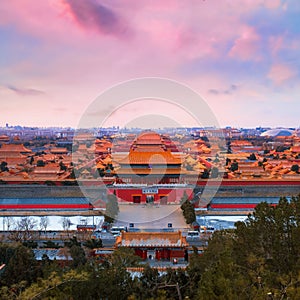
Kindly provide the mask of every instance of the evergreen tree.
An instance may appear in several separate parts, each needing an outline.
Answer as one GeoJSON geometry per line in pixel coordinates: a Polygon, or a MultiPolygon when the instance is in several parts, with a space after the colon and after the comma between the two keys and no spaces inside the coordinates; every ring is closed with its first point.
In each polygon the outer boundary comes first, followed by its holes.
{"type": "Polygon", "coordinates": [[[112,223],[115,219],[117,216],[119,212],[118,200],[116,195],[116,191],[114,189],[114,193],[107,196],[108,200],[106,204],[105,221],[109,223],[112,223]]]}
{"type": "Polygon", "coordinates": [[[196,221],[196,216],[193,204],[187,199],[186,200],[187,195],[183,195],[181,203],[184,199],[185,201],[182,203],[181,208],[183,212],[183,215],[185,219],[187,224],[191,224],[196,221]]]}

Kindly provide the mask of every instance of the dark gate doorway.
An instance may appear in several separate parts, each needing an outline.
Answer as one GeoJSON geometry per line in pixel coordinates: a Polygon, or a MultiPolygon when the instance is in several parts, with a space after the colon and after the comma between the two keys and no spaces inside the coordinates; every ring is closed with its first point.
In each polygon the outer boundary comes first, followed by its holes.
{"type": "Polygon", "coordinates": [[[133,197],[133,203],[141,203],[141,196],[136,195],[134,196],[133,197]]]}

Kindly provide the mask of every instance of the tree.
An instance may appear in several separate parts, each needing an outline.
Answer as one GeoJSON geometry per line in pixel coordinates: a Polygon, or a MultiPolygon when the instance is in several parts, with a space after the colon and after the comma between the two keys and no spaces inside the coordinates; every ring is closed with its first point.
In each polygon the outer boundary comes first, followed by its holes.
{"type": "Polygon", "coordinates": [[[90,292],[86,288],[86,283],[88,279],[88,275],[86,271],[81,271],[69,270],[68,272],[61,274],[57,272],[53,272],[46,278],[40,278],[38,282],[34,283],[28,288],[21,292],[19,299],[26,300],[51,299],[92,299],[84,297],[90,292]]]}
{"type": "Polygon", "coordinates": [[[206,169],[205,168],[201,176],[202,179],[208,179],[210,174],[208,170],[206,169]]]}
{"type": "Polygon", "coordinates": [[[44,230],[46,233],[47,228],[49,224],[49,220],[48,216],[42,216],[44,217],[40,217],[40,221],[39,226],[40,226],[40,230],[44,230]]]}
{"type": "Polygon", "coordinates": [[[257,159],[254,153],[252,153],[248,158],[248,159],[253,161],[257,160],[257,159]]]}
{"type": "Polygon", "coordinates": [[[67,167],[62,161],[59,163],[60,169],[60,171],[67,171],[67,167]]]}
{"type": "Polygon", "coordinates": [[[103,247],[103,244],[101,239],[91,239],[86,241],[82,244],[86,247],[90,249],[101,248],[103,247]]]}
{"type": "Polygon", "coordinates": [[[100,177],[104,177],[105,175],[105,169],[103,168],[97,168],[97,170],[99,174],[100,177]]]}
{"type": "Polygon", "coordinates": [[[71,225],[71,220],[67,217],[62,217],[61,224],[62,222],[62,226],[64,231],[68,231],[71,225]]]}
{"type": "Polygon", "coordinates": [[[33,240],[35,236],[34,231],[36,229],[36,225],[37,221],[32,217],[22,217],[21,219],[16,222],[14,231],[11,232],[9,238],[12,240],[22,242],[33,240]]]}
{"type": "Polygon", "coordinates": [[[82,247],[78,245],[72,245],[70,248],[70,253],[72,258],[72,262],[71,266],[74,268],[85,265],[85,264],[87,261],[85,254],[85,253],[82,247]]]}
{"type": "Polygon", "coordinates": [[[238,164],[239,163],[235,161],[231,164],[230,169],[230,171],[233,172],[237,171],[239,167],[238,164]]]}
{"type": "Polygon", "coordinates": [[[202,256],[193,254],[187,271],[190,279],[189,296],[198,299],[266,299],[267,294],[272,291],[274,299],[298,299],[300,295],[299,280],[300,252],[300,196],[294,197],[289,201],[282,197],[276,207],[272,206],[265,202],[259,204],[251,215],[243,222],[237,222],[235,230],[224,230],[215,232],[209,242],[207,248],[202,256]],[[197,283],[196,287],[192,285],[195,281],[197,283]]]}
{"type": "Polygon", "coordinates": [[[29,164],[32,165],[34,161],[34,156],[31,156],[30,159],[29,164]]]}
{"type": "Polygon", "coordinates": [[[264,285],[271,289],[277,289],[278,292],[284,288],[288,289],[289,283],[297,282],[300,262],[300,243],[299,239],[300,229],[300,197],[294,197],[289,201],[285,198],[281,198],[277,206],[274,207],[264,202],[258,205],[255,209],[254,213],[247,218],[246,222],[237,222],[236,239],[234,248],[236,253],[237,261],[240,265],[246,267],[249,273],[261,277],[264,285]]]}
{"type": "Polygon", "coordinates": [[[231,163],[231,159],[227,158],[226,157],[226,161],[225,165],[227,166],[231,163]]]}
{"type": "Polygon", "coordinates": [[[213,167],[211,171],[211,178],[218,178],[219,174],[219,169],[217,167],[213,167]]]}
{"type": "Polygon", "coordinates": [[[73,236],[73,237],[69,239],[69,240],[64,243],[66,247],[71,248],[73,246],[81,246],[81,243],[78,241],[76,236],[73,236]]]}
{"type": "Polygon", "coordinates": [[[37,160],[37,167],[44,167],[45,165],[45,164],[44,160],[37,160]]]}
{"type": "MultiPolygon", "coordinates": [[[[5,216],[7,217],[3,217],[4,219],[4,223],[2,224],[6,224],[7,228],[7,231],[10,231],[11,225],[12,227],[15,223],[15,221],[13,217],[5,216]]],[[[4,231],[4,228],[3,229],[4,231]]]]}
{"type": "Polygon", "coordinates": [[[1,279],[6,285],[10,285],[24,281],[30,284],[30,283],[36,279],[39,274],[37,271],[37,263],[34,257],[32,250],[22,245],[19,245],[10,249],[14,253],[9,259],[3,275],[1,279]]]}
{"type": "Polygon", "coordinates": [[[183,215],[185,219],[187,224],[191,224],[196,221],[196,216],[193,204],[188,200],[186,200],[181,206],[182,212],[183,210],[183,215]]]}
{"type": "Polygon", "coordinates": [[[119,212],[118,200],[116,194],[116,192],[115,189],[113,194],[109,194],[107,197],[108,200],[106,204],[105,221],[109,223],[112,223],[115,219],[119,212]]]}
{"type": "Polygon", "coordinates": [[[51,248],[58,249],[62,247],[57,243],[54,242],[50,240],[43,242],[44,246],[43,244],[42,248],[51,248]]]}
{"type": "Polygon", "coordinates": [[[227,154],[231,154],[232,152],[231,146],[231,142],[229,140],[227,143],[227,154]]]}
{"type": "Polygon", "coordinates": [[[295,164],[291,166],[291,171],[298,173],[299,173],[299,165],[297,164],[295,164]]]}
{"type": "Polygon", "coordinates": [[[8,173],[9,170],[7,166],[7,162],[3,161],[2,161],[0,165],[0,171],[2,172],[6,172],[7,171],[8,173]]]}
{"type": "Polygon", "coordinates": [[[112,255],[108,260],[110,264],[111,265],[118,268],[121,267],[136,267],[140,265],[141,259],[140,257],[134,254],[134,250],[129,248],[123,247],[121,247],[114,251],[112,255]]]}

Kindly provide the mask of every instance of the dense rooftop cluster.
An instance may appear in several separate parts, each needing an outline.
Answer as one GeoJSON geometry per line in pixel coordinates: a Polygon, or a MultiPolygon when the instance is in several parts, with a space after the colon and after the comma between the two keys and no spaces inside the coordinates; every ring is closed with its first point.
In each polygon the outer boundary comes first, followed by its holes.
{"type": "Polygon", "coordinates": [[[144,183],[146,178],[164,175],[164,178],[152,183],[189,183],[194,177],[198,180],[212,178],[257,180],[262,179],[299,179],[300,151],[300,142],[299,131],[278,129],[266,131],[261,135],[242,132],[236,129],[212,130],[200,130],[182,132],[160,133],[148,131],[141,133],[129,133],[115,132],[99,135],[82,132],[76,135],[73,142],[73,134],[57,134],[50,136],[34,136],[28,140],[28,136],[4,134],[0,136],[0,178],[1,182],[18,182],[35,181],[41,183],[75,181],[75,177],[86,180],[96,180],[101,179],[110,183],[144,183]]]}

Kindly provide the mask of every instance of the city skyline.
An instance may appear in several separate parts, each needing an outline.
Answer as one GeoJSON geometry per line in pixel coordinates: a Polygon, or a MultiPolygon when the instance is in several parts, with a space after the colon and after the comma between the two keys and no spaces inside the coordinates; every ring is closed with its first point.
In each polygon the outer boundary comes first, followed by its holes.
{"type": "MultiPolygon", "coordinates": [[[[47,127],[56,126],[76,128],[82,115],[93,101],[104,91],[124,81],[142,77],[168,78],[190,87],[204,99],[218,120],[221,127],[231,126],[240,128],[271,127],[299,127],[299,117],[300,103],[298,97],[300,93],[299,62],[300,4],[295,0],[245,0],[237,2],[229,1],[193,1],[186,5],[180,1],[169,1],[149,3],[144,1],[99,1],[95,0],[81,1],[77,0],[45,1],[24,0],[2,2],[0,8],[0,50],[2,54],[0,60],[0,91],[2,116],[0,120],[0,126],[13,125],[47,127]]],[[[191,127],[188,119],[182,120],[182,114],[174,112],[171,123],[191,127]]],[[[148,112],[140,105],[137,119],[148,112]]],[[[168,117],[166,106],[161,113],[161,117],[168,117]]],[[[103,103],[103,113],[107,111],[110,103],[103,103]]],[[[132,114],[130,122],[134,124],[136,115],[132,114]]],[[[112,125],[118,126],[119,116],[112,125]]]]}

